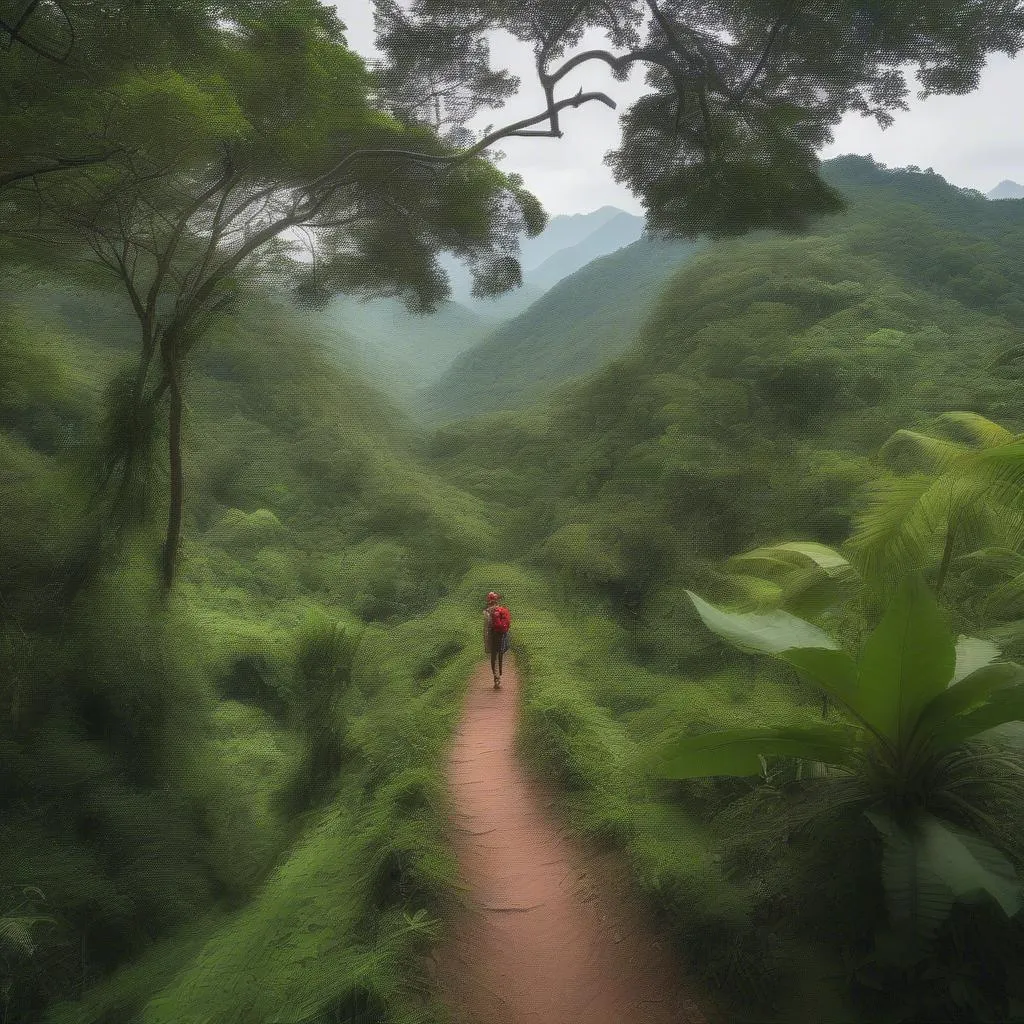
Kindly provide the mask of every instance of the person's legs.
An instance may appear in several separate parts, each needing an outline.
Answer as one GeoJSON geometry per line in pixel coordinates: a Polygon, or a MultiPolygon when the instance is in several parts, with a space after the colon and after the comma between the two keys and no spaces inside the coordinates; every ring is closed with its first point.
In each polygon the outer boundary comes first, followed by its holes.
{"type": "Polygon", "coordinates": [[[503,668],[503,658],[505,639],[503,634],[502,636],[496,638],[497,658],[497,667],[498,677],[500,680],[503,668]]]}
{"type": "Polygon", "coordinates": [[[493,632],[489,635],[488,644],[490,651],[490,664],[495,687],[497,687],[500,680],[501,649],[500,638],[493,632]]]}

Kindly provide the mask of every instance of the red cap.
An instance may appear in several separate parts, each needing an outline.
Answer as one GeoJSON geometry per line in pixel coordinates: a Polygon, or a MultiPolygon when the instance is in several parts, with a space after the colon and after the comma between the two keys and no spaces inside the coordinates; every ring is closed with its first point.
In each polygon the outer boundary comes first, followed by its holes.
{"type": "Polygon", "coordinates": [[[499,600],[499,595],[494,591],[488,593],[487,598],[488,601],[499,600]]]}

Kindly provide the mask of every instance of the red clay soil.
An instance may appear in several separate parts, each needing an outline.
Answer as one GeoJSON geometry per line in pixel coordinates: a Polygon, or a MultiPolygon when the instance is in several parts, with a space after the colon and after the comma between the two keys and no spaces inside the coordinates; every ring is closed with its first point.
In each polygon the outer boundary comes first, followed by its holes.
{"type": "Polygon", "coordinates": [[[705,1024],[707,1019],[690,996],[677,960],[659,943],[648,919],[624,892],[624,879],[611,862],[565,838],[547,793],[526,774],[514,752],[519,683],[513,664],[506,664],[501,690],[494,690],[488,665],[482,664],[472,679],[463,717],[449,760],[448,777],[454,816],[454,842],[468,903],[448,927],[448,937],[435,955],[437,988],[457,1024],[705,1024]]]}

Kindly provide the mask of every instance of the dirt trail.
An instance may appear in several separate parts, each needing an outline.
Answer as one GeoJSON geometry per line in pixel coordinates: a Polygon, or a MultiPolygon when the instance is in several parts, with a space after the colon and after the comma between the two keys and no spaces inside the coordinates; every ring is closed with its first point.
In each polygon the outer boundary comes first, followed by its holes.
{"type": "Polygon", "coordinates": [[[525,772],[514,753],[519,683],[513,664],[506,667],[501,691],[494,691],[488,665],[482,664],[474,675],[448,767],[448,779],[455,816],[455,847],[469,903],[452,923],[448,939],[436,953],[437,985],[457,1024],[705,1024],[707,1019],[688,995],[674,958],[659,945],[645,916],[624,897],[623,878],[609,858],[601,858],[569,841],[560,830],[550,797],[525,772]]]}

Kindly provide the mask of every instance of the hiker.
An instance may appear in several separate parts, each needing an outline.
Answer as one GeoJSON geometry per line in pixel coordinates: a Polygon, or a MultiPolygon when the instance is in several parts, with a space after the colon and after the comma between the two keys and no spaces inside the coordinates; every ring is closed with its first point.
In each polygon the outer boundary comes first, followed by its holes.
{"type": "Polygon", "coordinates": [[[503,655],[509,648],[508,634],[511,618],[509,610],[500,603],[501,599],[497,593],[492,591],[487,594],[487,604],[484,610],[484,652],[489,654],[495,689],[500,689],[503,655]]]}

